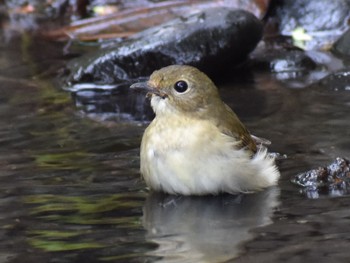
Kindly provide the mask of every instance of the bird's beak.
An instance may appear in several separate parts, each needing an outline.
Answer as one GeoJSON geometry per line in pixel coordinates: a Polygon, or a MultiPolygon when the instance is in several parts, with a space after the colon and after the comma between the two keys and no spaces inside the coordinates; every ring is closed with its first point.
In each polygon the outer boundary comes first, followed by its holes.
{"type": "Polygon", "coordinates": [[[143,91],[147,91],[147,97],[148,97],[154,94],[155,95],[159,96],[164,99],[165,98],[169,96],[165,93],[161,91],[157,88],[156,87],[152,87],[148,82],[138,82],[140,83],[135,83],[130,86],[131,89],[143,91]]]}
{"type": "Polygon", "coordinates": [[[131,89],[140,90],[150,91],[150,89],[152,89],[148,84],[147,82],[137,82],[139,83],[135,83],[130,86],[131,89]]]}

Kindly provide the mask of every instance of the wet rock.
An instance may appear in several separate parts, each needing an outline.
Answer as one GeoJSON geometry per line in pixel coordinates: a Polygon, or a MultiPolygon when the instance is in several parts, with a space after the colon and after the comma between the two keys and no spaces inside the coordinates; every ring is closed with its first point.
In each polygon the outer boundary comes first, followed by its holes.
{"type": "Polygon", "coordinates": [[[282,33],[289,34],[297,27],[302,26],[307,32],[312,32],[330,30],[335,30],[346,27],[347,23],[347,18],[349,17],[350,3],[346,0],[337,0],[333,1],[325,0],[312,0],[308,1],[300,0],[284,0],[282,6],[277,9],[277,13],[280,18],[282,33]]]}
{"type": "Polygon", "coordinates": [[[303,192],[307,194],[309,197],[314,198],[319,196],[319,194],[327,194],[333,196],[341,195],[350,193],[350,161],[344,158],[337,157],[335,161],[329,165],[324,167],[321,167],[299,174],[292,179],[292,182],[301,186],[304,187],[303,192]]]}
{"type": "MultiPolygon", "coordinates": [[[[110,39],[114,37],[128,37],[136,33],[151,27],[161,24],[189,13],[193,13],[193,10],[207,10],[216,7],[222,7],[230,9],[242,9],[250,12],[260,19],[262,19],[266,13],[269,6],[270,0],[232,0],[228,1],[198,0],[188,0],[174,1],[170,0],[152,1],[145,0],[139,1],[121,0],[108,3],[108,0],[98,0],[92,1],[84,0],[80,0],[74,5],[81,17],[86,17],[88,9],[95,14],[92,18],[76,20],[69,25],[61,28],[42,32],[44,36],[53,39],[67,40],[72,39],[75,41],[94,41],[110,39]],[[104,7],[103,1],[106,2],[104,7]],[[118,10],[117,12],[112,10],[118,10]]],[[[74,1],[70,0],[72,6],[74,1]]]]}
{"type": "Polygon", "coordinates": [[[350,29],[349,29],[335,42],[333,46],[333,50],[337,55],[344,56],[350,56],[350,29]]]}
{"type": "Polygon", "coordinates": [[[334,1],[324,0],[312,0],[308,1],[302,0],[281,0],[276,8],[276,15],[279,21],[280,26],[280,30],[283,35],[292,35],[292,32],[297,28],[301,28],[305,30],[307,34],[314,38],[305,45],[307,49],[317,46],[322,46],[326,43],[333,43],[339,35],[339,33],[344,32],[347,28],[347,22],[349,18],[350,10],[350,2],[346,0],[338,0],[334,1]]]}
{"type": "Polygon", "coordinates": [[[173,20],[159,26],[151,28],[137,34],[125,41],[117,43],[112,47],[100,50],[95,53],[86,55],[71,62],[68,66],[71,73],[67,81],[72,84],[82,82],[93,82],[99,84],[108,84],[117,83],[132,78],[149,75],[156,69],[172,64],[189,64],[195,66],[208,73],[212,74],[230,66],[235,65],[243,61],[246,57],[255,47],[262,35],[262,24],[254,15],[242,10],[234,10],[219,8],[216,8],[196,13],[173,20]]]}
{"type": "Polygon", "coordinates": [[[253,68],[255,70],[267,72],[271,72],[274,78],[284,82],[288,86],[292,88],[303,88],[320,79],[329,73],[324,69],[328,67],[325,65],[329,59],[325,54],[315,51],[305,51],[295,47],[286,42],[281,43],[271,42],[264,40],[259,43],[258,47],[254,50],[250,56],[250,64],[253,68]]]}
{"type": "Polygon", "coordinates": [[[350,90],[350,68],[344,68],[342,69],[331,73],[314,84],[310,87],[314,90],[317,90],[324,93],[330,92],[334,93],[335,91],[338,92],[349,92],[350,90]]]}
{"type": "Polygon", "coordinates": [[[251,58],[256,68],[264,70],[268,70],[273,73],[278,73],[283,74],[287,73],[295,75],[304,74],[310,71],[310,70],[314,70],[317,66],[315,62],[311,58],[307,56],[303,50],[297,49],[292,50],[272,47],[264,47],[258,48],[252,54],[251,58]]]}

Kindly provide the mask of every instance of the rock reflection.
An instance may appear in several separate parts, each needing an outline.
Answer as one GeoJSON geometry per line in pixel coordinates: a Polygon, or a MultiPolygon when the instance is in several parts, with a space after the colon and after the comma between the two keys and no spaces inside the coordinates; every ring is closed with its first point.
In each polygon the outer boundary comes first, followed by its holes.
{"type": "Polygon", "coordinates": [[[233,196],[234,195],[228,195],[197,197],[172,196],[160,194],[151,194],[147,199],[144,208],[143,224],[147,231],[146,237],[149,241],[157,243],[160,246],[149,254],[159,257],[159,262],[219,262],[231,259],[239,255],[241,251],[240,246],[243,242],[253,238],[255,236],[249,231],[253,228],[272,223],[271,218],[274,209],[278,204],[279,188],[270,188],[262,192],[254,194],[233,196]]]}
{"type": "Polygon", "coordinates": [[[126,84],[125,87],[114,90],[103,90],[98,86],[94,86],[96,89],[84,89],[84,87],[79,90],[78,89],[72,93],[72,97],[77,108],[81,113],[90,118],[96,120],[121,122],[146,121],[153,118],[153,112],[150,107],[148,102],[145,97],[145,93],[136,94],[129,92],[129,88],[130,84],[126,84]]]}

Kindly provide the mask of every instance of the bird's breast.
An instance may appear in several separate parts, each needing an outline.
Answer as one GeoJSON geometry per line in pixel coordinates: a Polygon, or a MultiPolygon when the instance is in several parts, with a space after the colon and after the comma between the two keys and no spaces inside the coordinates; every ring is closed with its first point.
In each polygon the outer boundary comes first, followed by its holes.
{"type": "MultiPolygon", "coordinates": [[[[167,167],[188,166],[187,168],[194,166],[200,166],[202,162],[206,166],[211,158],[223,158],[230,155],[237,143],[234,138],[221,133],[217,127],[209,121],[193,119],[184,117],[167,119],[155,117],[155,119],[146,130],[143,137],[141,147],[141,158],[142,166],[148,166],[148,170],[154,170],[158,167],[167,167]]],[[[143,171],[149,173],[149,171],[143,171]]]]}
{"type": "MultiPolygon", "coordinates": [[[[156,156],[163,155],[168,155],[172,152],[183,151],[183,155],[190,154],[194,154],[200,151],[207,146],[214,140],[222,136],[221,132],[216,127],[205,121],[182,118],[174,118],[170,119],[165,118],[161,119],[155,119],[147,129],[144,136],[145,144],[146,148],[156,156]]],[[[216,143],[220,143],[218,140],[216,143]]]]}

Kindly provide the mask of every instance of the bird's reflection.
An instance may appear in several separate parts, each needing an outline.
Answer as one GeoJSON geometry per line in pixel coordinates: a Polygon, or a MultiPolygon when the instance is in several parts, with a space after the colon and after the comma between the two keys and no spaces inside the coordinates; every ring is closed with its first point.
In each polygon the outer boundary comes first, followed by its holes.
{"type": "Polygon", "coordinates": [[[249,231],[253,228],[271,223],[270,217],[278,203],[279,189],[274,187],[258,193],[238,196],[228,195],[197,197],[174,196],[152,193],[147,199],[144,207],[143,224],[147,231],[147,239],[158,244],[158,248],[150,254],[159,258],[159,262],[220,262],[234,258],[239,254],[239,245],[244,241],[251,239],[254,235],[249,231]]]}

